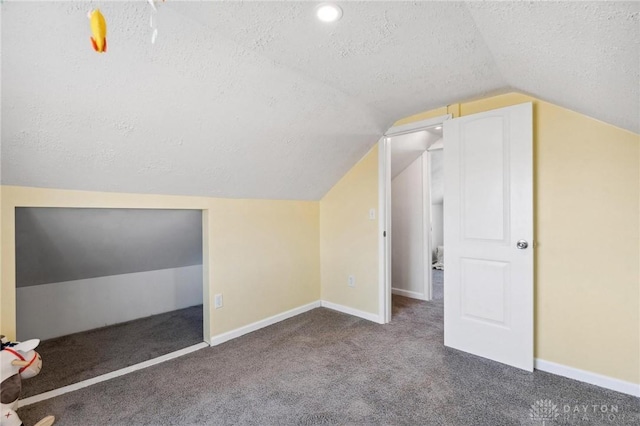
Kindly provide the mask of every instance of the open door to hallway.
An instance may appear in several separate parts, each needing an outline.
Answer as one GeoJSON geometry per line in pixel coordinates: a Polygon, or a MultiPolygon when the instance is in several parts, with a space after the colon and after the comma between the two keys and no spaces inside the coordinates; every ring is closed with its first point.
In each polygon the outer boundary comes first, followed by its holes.
{"type": "Polygon", "coordinates": [[[444,122],[444,164],[446,201],[444,207],[445,245],[447,249],[444,262],[446,272],[444,290],[444,343],[448,346],[533,372],[533,212],[532,103],[526,103],[510,107],[462,117],[444,122]]]}

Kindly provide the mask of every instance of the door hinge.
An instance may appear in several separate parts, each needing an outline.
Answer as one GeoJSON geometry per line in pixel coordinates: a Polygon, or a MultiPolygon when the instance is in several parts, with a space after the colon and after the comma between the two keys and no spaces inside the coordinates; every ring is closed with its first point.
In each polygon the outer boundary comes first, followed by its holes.
{"type": "Polygon", "coordinates": [[[383,231],[383,237],[386,237],[386,231],[383,231]]]}

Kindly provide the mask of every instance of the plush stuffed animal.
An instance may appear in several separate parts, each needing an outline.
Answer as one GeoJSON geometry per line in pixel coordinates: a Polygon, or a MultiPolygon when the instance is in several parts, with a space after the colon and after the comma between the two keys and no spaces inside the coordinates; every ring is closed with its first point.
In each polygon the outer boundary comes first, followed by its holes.
{"type": "MultiPolygon", "coordinates": [[[[1,347],[0,354],[0,371],[1,375],[0,392],[0,426],[24,426],[16,412],[18,401],[21,391],[22,379],[30,378],[38,374],[42,367],[42,360],[39,354],[35,350],[40,341],[38,339],[34,339],[23,342],[10,342],[4,336],[0,336],[1,347]]],[[[52,416],[48,416],[38,422],[35,426],[49,426],[53,424],[56,419],[52,416]]]]}

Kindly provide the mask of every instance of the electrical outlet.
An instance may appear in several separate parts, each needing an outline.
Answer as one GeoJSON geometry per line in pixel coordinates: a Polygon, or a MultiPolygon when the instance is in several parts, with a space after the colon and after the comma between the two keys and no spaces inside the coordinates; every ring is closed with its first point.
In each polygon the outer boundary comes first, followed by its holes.
{"type": "Polygon", "coordinates": [[[352,288],[356,287],[355,286],[355,277],[353,275],[349,275],[348,280],[348,286],[352,288]]]}
{"type": "Polygon", "coordinates": [[[221,294],[216,294],[214,298],[214,305],[215,309],[218,309],[223,307],[223,295],[221,294]]]}

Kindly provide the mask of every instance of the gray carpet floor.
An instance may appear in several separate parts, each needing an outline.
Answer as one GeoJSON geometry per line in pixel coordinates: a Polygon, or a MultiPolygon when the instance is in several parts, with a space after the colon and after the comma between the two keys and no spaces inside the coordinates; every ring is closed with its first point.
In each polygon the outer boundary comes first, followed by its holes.
{"type": "Polygon", "coordinates": [[[432,269],[432,299],[437,300],[442,300],[443,298],[444,271],[442,270],[432,269]]]}
{"type": "Polygon", "coordinates": [[[100,328],[42,341],[37,350],[43,358],[43,367],[41,373],[36,377],[23,381],[22,398],[32,396],[133,365],[199,343],[203,342],[203,311],[201,305],[100,328]]]}
{"type": "Polygon", "coordinates": [[[579,424],[638,424],[640,417],[640,399],[542,372],[530,373],[443,347],[443,309],[441,301],[425,302],[394,296],[392,323],[383,326],[323,308],[319,308],[212,348],[206,348],[162,364],[20,409],[19,413],[28,426],[49,413],[58,417],[57,425],[342,425],[519,425],[542,425],[530,418],[530,410],[535,401],[548,400],[560,407],[592,404],[617,406],[617,423],[568,418],[563,414],[546,425],[579,424]]]}

